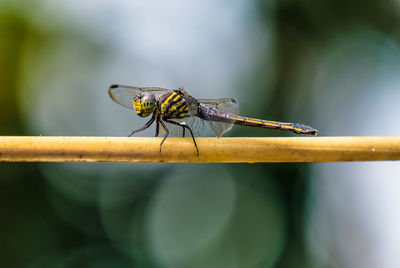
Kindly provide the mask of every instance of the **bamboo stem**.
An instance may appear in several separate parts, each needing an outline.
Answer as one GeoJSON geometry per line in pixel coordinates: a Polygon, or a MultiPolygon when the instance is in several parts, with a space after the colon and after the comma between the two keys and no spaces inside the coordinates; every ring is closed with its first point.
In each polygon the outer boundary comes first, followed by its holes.
{"type": "Polygon", "coordinates": [[[163,145],[161,154],[159,151],[161,138],[131,137],[53,137],[34,136],[26,137],[4,136],[0,138],[0,161],[5,162],[93,162],[97,161],[114,162],[201,162],[205,163],[242,162],[248,163],[265,162],[320,162],[343,161],[367,161],[400,160],[400,137],[301,137],[279,138],[196,138],[200,155],[196,157],[196,151],[191,138],[168,138],[163,145]]]}

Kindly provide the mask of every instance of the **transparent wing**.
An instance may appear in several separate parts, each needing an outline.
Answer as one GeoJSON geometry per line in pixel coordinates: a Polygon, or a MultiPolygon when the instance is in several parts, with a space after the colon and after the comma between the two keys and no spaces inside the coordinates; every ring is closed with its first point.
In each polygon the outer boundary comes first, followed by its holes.
{"type": "MultiPolygon", "coordinates": [[[[199,99],[198,101],[212,107],[222,111],[228,113],[236,115],[239,115],[239,105],[237,100],[230,98],[224,98],[222,99],[199,99]]],[[[220,122],[216,122],[214,121],[208,120],[210,126],[214,132],[215,136],[220,137],[225,133],[229,131],[233,126],[233,124],[220,122]]]]}
{"type": "Polygon", "coordinates": [[[237,115],[239,114],[239,105],[237,100],[232,98],[224,98],[222,99],[198,99],[198,103],[199,102],[206,104],[211,107],[216,108],[225,112],[237,115]]]}
{"type": "Polygon", "coordinates": [[[108,91],[110,96],[112,100],[121,105],[125,107],[130,109],[134,109],[133,106],[133,100],[135,97],[143,92],[150,92],[154,94],[156,98],[156,99],[163,94],[169,90],[169,89],[162,88],[156,87],[137,87],[122,85],[111,85],[108,91]]]}
{"type": "MultiPolygon", "coordinates": [[[[171,119],[174,121],[180,123],[184,123],[189,126],[192,130],[195,137],[200,136],[202,135],[205,129],[205,127],[204,120],[198,117],[185,117],[187,118],[177,119],[171,119]]],[[[172,137],[182,137],[183,135],[183,128],[173,124],[168,123],[164,121],[164,123],[168,129],[169,131],[169,136],[172,137]]],[[[159,123],[159,136],[165,136],[166,132],[163,127],[159,123]]],[[[185,137],[190,137],[190,134],[186,129],[185,133],[185,137]]]]}

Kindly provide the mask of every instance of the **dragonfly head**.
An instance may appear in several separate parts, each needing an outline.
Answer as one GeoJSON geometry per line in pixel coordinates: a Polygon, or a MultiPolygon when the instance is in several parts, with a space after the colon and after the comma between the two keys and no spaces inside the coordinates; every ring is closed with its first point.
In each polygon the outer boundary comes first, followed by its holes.
{"type": "Polygon", "coordinates": [[[145,117],[149,116],[155,109],[156,107],[156,102],[154,94],[153,94],[149,92],[143,92],[135,97],[133,101],[133,106],[138,116],[145,117]]]}

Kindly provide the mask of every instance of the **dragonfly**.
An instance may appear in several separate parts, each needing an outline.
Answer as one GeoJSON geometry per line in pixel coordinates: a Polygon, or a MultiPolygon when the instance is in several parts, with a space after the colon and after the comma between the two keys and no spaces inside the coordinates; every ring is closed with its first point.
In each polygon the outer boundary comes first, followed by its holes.
{"type": "Polygon", "coordinates": [[[234,98],[212,99],[197,99],[189,95],[182,87],[176,90],[157,87],[138,87],[125,85],[113,84],[109,87],[108,93],[112,100],[125,107],[136,111],[136,114],[141,117],[147,117],[151,115],[150,120],[142,127],[131,132],[131,136],[150,127],[156,121],[156,130],[155,137],[159,136],[160,130],[165,133],[160,145],[160,153],[164,142],[170,133],[169,128],[175,126],[182,129],[182,134],[185,138],[185,129],[189,132],[192,138],[198,157],[199,155],[199,150],[191,127],[188,123],[190,118],[196,118],[208,122],[216,137],[220,137],[235,125],[291,131],[296,134],[312,135],[316,136],[319,132],[312,127],[299,123],[289,123],[265,120],[239,116],[239,110],[238,103],[234,98]]]}

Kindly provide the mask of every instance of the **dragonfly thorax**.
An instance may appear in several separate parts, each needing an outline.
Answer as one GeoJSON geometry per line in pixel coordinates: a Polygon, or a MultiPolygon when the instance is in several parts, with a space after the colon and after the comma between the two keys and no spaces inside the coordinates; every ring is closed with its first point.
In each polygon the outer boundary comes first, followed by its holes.
{"type": "Polygon", "coordinates": [[[156,100],[154,94],[153,94],[149,92],[144,92],[139,95],[136,96],[133,100],[133,106],[138,116],[145,117],[149,116],[155,109],[156,107],[156,100]]]}

